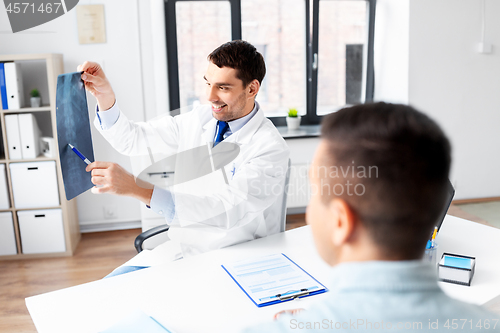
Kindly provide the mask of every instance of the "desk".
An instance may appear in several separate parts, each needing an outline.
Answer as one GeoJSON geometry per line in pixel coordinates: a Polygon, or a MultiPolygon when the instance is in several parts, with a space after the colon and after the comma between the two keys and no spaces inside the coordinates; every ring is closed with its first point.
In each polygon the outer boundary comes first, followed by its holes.
{"type": "MultiPolygon", "coordinates": [[[[256,256],[284,252],[327,287],[332,288],[328,276],[330,269],[318,256],[315,249],[309,227],[303,227],[279,234],[155,267],[32,297],[26,299],[27,307],[39,333],[75,332],[97,332],[106,328],[137,308],[152,316],[168,328],[177,332],[232,332],[259,322],[268,320],[280,310],[298,307],[308,308],[312,303],[328,297],[329,293],[261,308],[255,306],[220,266],[221,264],[256,256]]],[[[491,301],[500,294],[500,238],[500,230],[453,217],[447,215],[438,239],[441,251],[456,252],[477,257],[477,267],[472,287],[441,284],[444,290],[455,297],[481,304],[491,301]]]]}
{"type": "Polygon", "coordinates": [[[438,245],[438,259],[445,252],[476,257],[476,266],[474,276],[470,287],[440,282],[440,287],[449,295],[453,297],[464,301],[481,305],[486,305],[491,302],[494,303],[500,294],[500,229],[495,228],[447,215],[444,221],[437,239],[438,245]]]}

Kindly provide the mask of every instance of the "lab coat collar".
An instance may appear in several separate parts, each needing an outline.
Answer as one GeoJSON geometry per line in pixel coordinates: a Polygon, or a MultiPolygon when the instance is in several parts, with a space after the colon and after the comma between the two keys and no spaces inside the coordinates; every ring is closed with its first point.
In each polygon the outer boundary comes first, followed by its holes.
{"type": "MultiPolygon", "coordinates": [[[[224,138],[224,142],[232,142],[237,143],[244,144],[248,143],[251,139],[253,135],[258,129],[264,119],[264,115],[262,110],[260,108],[259,104],[255,100],[257,111],[251,119],[240,129],[225,139],[224,138]]],[[[214,135],[217,124],[217,119],[213,118],[203,126],[203,135],[206,142],[213,142],[214,135]]]]}

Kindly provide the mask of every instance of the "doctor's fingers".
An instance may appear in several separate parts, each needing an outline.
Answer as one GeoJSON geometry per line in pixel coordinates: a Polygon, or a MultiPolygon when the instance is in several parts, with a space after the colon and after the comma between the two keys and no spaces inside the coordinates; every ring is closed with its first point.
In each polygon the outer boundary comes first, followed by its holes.
{"type": "Polygon", "coordinates": [[[95,75],[104,76],[104,73],[101,66],[98,63],[89,61],[86,61],[82,64],[77,66],[77,71],[83,71],[90,74],[95,75]]]}
{"type": "Polygon", "coordinates": [[[82,81],[83,79],[86,85],[91,84],[100,91],[110,83],[107,80],[107,79],[92,75],[87,73],[84,73],[81,75],[82,81]]]}
{"type": "Polygon", "coordinates": [[[111,162],[95,161],[88,165],[87,164],[86,171],[88,172],[92,171],[95,169],[107,169],[117,164],[111,162]]]}
{"type": "Polygon", "coordinates": [[[112,94],[114,100],[114,93],[110,83],[104,76],[103,78],[84,73],[81,77],[85,84],[87,89],[89,89],[91,93],[95,94],[96,92],[99,96],[103,96],[107,95],[112,94]]]}
{"type": "Polygon", "coordinates": [[[108,169],[107,169],[96,168],[91,171],[91,176],[109,176],[110,173],[108,169]]]}
{"type": "Polygon", "coordinates": [[[98,176],[95,176],[91,177],[91,182],[95,185],[104,185],[109,184],[109,181],[105,178],[107,177],[98,176]]]}
{"type": "Polygon", "coordinates": [[[99,187],[95,186],[91,188],[91,192],[95,194],[98,194],[107,193],[111,191],[111,187],[109,186],[103,186],[99,187]]]}

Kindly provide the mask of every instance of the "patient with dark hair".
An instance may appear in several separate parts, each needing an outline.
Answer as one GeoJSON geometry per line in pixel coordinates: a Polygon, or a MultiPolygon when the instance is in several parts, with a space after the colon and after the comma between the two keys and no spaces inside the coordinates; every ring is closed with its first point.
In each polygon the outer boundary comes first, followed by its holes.
{"type": "Polygon", "coordinates": [[[487,320],[492,331],[500,331],[498,316],[480,307],[450,298],[438,287],[436,268],[422,260],[427,240],[445,205],[451,159],[450,144],[440,127],[429,117],[409,106],[381,103],[346,108],[325,117],[322,124],[322,136],[309,173],[312,196],[308,206],[306,219],[311,228],[317,250],[324,261],[332,267],[330,286],[333,286],[322,300],[307,310],[291,310],[278,313],[276,321],[251,328],[245,332],[286,332],[361,331],[448,332],[453,323],[466,321],[468,325],[458,325],[458,331],[483,332],[480,327],[487,320]]]}

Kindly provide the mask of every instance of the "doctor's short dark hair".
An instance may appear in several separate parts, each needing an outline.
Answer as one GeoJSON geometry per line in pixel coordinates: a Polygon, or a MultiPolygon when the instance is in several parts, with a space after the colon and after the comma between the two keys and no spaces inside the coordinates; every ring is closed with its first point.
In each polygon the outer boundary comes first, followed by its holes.
{"type": "Polygon", "coordinates": [[[229,67],[237,70],[237,78],[242,80],[244,88],[255,79],[257,79],[261,85],[266,73],[265,61],[263,57],[252,44],[241,40],[235,40],[223,44],[210,53],[207,58],[210,61],[220,68],[225,67],[229,67]]]}
{"type": "Polygon", "coordinates": [[[385,257],[400,260],[418,259],[422,257],[426,243],[443,210],[445,205],[451,159],[451,149],[449,141],[439,126],[429,117],[409,106],[381,102],[350,107],[324,117],[322,124],[322,139],[326,142],[328,152],[323,159],[323,165],[346,169],[350,166],[358,171],[362,168],[376,167],[377,172],[370,175],[351,172],[340,173],[338,177],[324,177],[320,179],[332,185],[340,184],[344,187],[349,181],[353,187],[359,184],[357,194],[351,195],[345,192],[338,196],[331,191],[322,198],[325,204],[334,196],[344,199],[385,257]]]}

